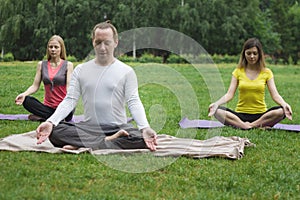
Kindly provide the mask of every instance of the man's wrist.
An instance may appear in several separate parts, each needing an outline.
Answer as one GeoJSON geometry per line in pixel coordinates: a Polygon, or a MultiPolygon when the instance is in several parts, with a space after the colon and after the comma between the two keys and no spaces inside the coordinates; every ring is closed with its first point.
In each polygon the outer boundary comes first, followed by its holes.
{"type": "Polygon", "coordinates": [[[55,128],[55,124],[51,121],[45,121],[51,124],[53,128],[54,126],[55,128]]]}
{"type": "Polygon", "coordinates": [[[149,127],[144,127],[139,130],[142,132],[145,130],[151,128],[149,127]]]}

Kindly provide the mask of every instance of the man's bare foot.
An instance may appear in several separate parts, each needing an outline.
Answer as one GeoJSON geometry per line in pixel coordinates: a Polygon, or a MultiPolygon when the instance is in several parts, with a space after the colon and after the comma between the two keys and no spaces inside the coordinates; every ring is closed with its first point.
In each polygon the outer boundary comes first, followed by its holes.
{"type": "Polygon", "coordinates": [[[126,131],[122,129],[120,130],[114,134],[110,136],[105,137],[105,140],[109,140],[107,141],[115,139],[119,137],[125,136],[129,136],[129,133],[126,131]]]}
{"type": "Polygon", "coordinates": [[[71,150],[76,150],[79,148],[71,145],[66,145],[62,147],[64,148],[62,149],[71,150]]]}

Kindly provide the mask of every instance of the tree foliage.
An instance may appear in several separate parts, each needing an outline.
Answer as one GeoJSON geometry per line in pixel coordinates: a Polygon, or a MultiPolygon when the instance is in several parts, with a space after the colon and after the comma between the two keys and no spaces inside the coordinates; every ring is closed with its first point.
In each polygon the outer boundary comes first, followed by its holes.
{"type": "MultiPolygon", "coordinates": [[[[197,41],[211,54],[235,55],[240,53],[244,41],[251,37],[257,37],[263,42],[265,53],[282,58],[288,62],[291,57],[296,64],[299,58],[299,33],[300,9],[296,0],[241,0],[237,1],[225,0],[151,0],[147,1],[141,0],[57,0],[0,0],[0,46],[6,52],[12,52],[17,60],[31,60],[42,59],[45,54],[47,41],[54,33],[64,37],[68,55],[74,56],[80,60],[85,58],[92,49],[90,34],[93,27],[96,23],[109,19],[113,22],[120,32],[142,27],[162,27],[181,32],[197,41]]],[[[155,53],[160,54],[159,49],[155,53]]],[[[175,41],[175,38],[170,38],[175,41]]]]}

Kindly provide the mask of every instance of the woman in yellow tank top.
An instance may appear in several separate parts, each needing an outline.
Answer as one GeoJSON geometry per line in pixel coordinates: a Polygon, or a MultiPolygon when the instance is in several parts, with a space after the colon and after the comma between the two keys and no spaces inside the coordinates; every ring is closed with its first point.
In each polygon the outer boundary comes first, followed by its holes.
{"type": "Polygon", "coordinates": [[[265,67],[264,53],[263,52],[262,46],[259,40],[255,38],[250,38],[244,43],[238,66],[233,72],[231,82],[227,93],[217,101],[209,105],[209,112],[208,116],[214,116],[223,124],[243,129],[247,129],[259,127],[271,127],[282,120],[286,117],[292,121],[292,110],[289,104],[284,101],[284,100],[278,92],[275,84],[273,74],[271,70],[265,67]],[[227,103],[233,98],[237,88],[239,91],[238,102],[235,111],[220,105],[227,103]],[[265,102],[265,87],[267,86],[273,100],[279,105],[268,109],[265,102]]]}

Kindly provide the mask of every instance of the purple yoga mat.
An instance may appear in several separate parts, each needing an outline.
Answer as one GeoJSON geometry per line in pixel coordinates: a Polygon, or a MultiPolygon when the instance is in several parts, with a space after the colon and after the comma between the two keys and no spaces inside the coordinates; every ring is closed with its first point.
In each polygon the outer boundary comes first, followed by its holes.
{"type": "Polygon", "coordinates": [[[28,114],[0,114],[0,119],[7,120],[28,120],[28,114]]]}
{"type": "MultiPolygon", "coordinates": [[[[0,120],[28,120],[28,114],[0,114],[0,120]]],[[[73,122],[78,122],[83,121],[84,117],[83,115],[74,115],[72,119],[73,122]]],[[[133,118],[128,118],[128,123],[134,120],[133,119],[133,118]]]]}
{"type": "MultiPolygon", "coordinates": [[[[203,129],[210,128],[214,128],[223,127],[224,125],[218,121],[206,120],[191,120],[185,117],[179,122],[180,127],[185,129],[186,128],[205,128],[203,129]]],[[[277,123],[273,128],[273,129],[288,130],[286,131],[300,132],[300,125],[284,124],[277,123]]]]}
{"type": "MultiPolygon", "coordinates": [[[[3,120],[28,120],[28,114],[0,114],[0,119],[3,120]]],[[[81,121],[85,118],[84,117],[83,115],[74,115],[72,119],[72,121],[77,122],[81,121]]]]}
{"type": "Polygon", "coordinates": [[[275,129],[285,130],[289,131],[300,132],[300,125],[288,124],[281,124],[279,123],[274,126],[272,127],[275,129]]]}
{"type": "Polygon", "coordinates": [[[185,117],[179,123],[180,127],[183,128],[214,128],[223,127],[224,125],[218,121],[204,120],[191,120],[185,117]]]}

